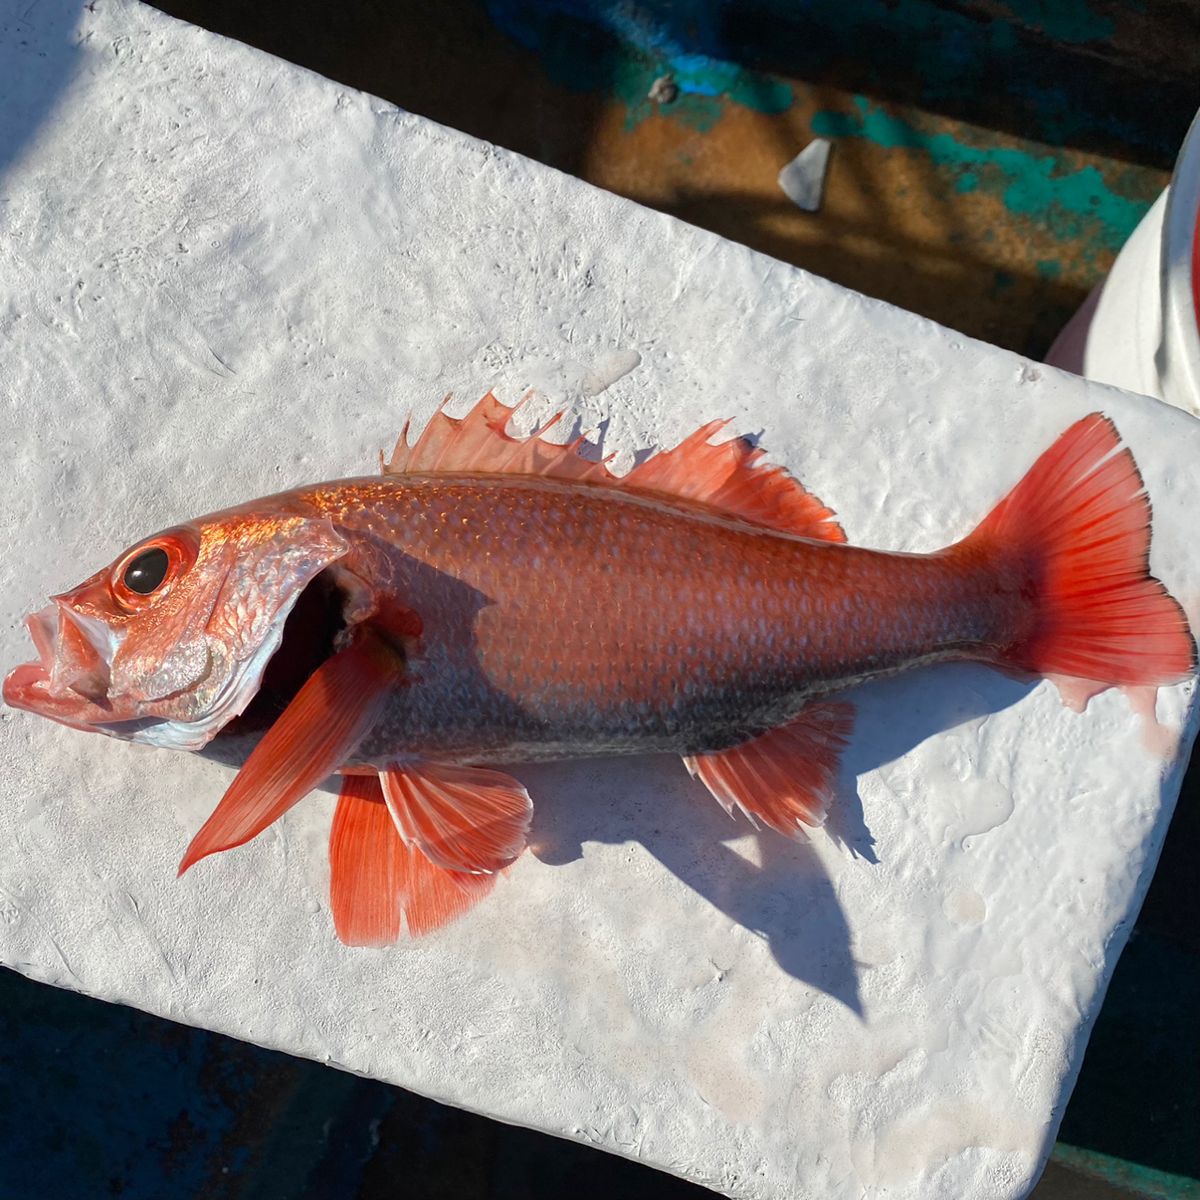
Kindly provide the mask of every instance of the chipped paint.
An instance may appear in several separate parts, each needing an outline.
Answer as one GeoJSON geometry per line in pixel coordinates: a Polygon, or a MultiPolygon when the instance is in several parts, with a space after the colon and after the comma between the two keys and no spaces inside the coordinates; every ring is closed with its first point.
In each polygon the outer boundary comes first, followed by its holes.
{"type": "Polygon", "coordinates": [[[1089,247],[1116,253],[1155,199],[1138,179],[1122,174],[1122,183],[1133,183],[1137,194],[1116,190],[1094,165],[1073,169],[1065,165],[1062,155],[1038,144],[996,145],[994,136],[980,132],[980,138],[993,144],[979,145],[949,133],[928,131],[858,96],[853,99],[853,111],[824,110],[815,114],[810,125],[814,134],[832,138],[863,138],[885,149],[904,149],[927,155],[934,165],[947,172],[955,192],[985,191],[999,196],[1010,214],[1039,220],[1059,240],[1087,239],[1089,247]]]}
{"type": "Polygon", "coordinates": [[[1054,1162],[1071,1169],[1077,1174],[1092,1179],[1099,1179],[1113,1188],[1128,1189],[1130,1195],[1146,1200],[1200,1200],[1200,1181],[1162,1171],[1083,1148],[1073,1146],[1059,1142],[1055,1147],[1052,1156],[1054,1162]]]}

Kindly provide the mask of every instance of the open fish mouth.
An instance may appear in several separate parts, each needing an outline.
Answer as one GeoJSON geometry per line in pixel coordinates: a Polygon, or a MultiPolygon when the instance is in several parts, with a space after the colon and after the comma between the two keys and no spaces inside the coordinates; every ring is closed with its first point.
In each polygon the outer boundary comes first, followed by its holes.
{"type": "Polygon", "coordinates": [[[100,620],[79,614],[57,597],[44,608],[26,618],[26,625],[39,657],[12,670],[3,682],[3,700],[7,705],[41,715],[76,729],[116,732],[115,726],[128,724],[126,716],[114,709],[107,696],[111,659],[117,644],[109,629],[100,620]]]}
{"type": "Polygon", "coordinates": [[[87,732],[97,732],[131,741],[139,730],[162,723],[153,718],[119,717],[110,708],[96,704],[79,695],[55,695],[51,674],[42,662],[30,662],[18,666],[9,673],[3,684],[3,700],[6,705],[46,717],[68,727],[87,732]]]}
{"type": "Polygon", "coordinates": [[[26,710],[71,727],[87,731],[96,730],[108,732],[104,727],[117,724],[110,709],[102,707],[77,694],[60,695],[55,693],[51,673],[42,662],[28,662],[17,667],[8,674],[3,683],[3,701],[11,707],[26,710]]]}

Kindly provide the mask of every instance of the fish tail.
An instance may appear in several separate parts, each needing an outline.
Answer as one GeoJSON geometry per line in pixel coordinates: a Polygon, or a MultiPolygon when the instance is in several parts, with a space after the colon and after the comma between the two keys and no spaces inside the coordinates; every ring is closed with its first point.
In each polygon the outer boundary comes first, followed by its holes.
{"type": "Polygon", "coordinates": [[[1196,647],[1181,607],[1148,571],[1152,509],[1134,459],[1109,418],[1094,412],[1066,430],[968,539],[958,545],[959,553],[984,557],[1000,572],[1004,587],[1018,592],[1024,601],[1015,633],[999,652],[1000,665],[1041,674],[1062,674],[1114,685],[1161,685],[1178,681],[1196,670],[1196,647]]]}

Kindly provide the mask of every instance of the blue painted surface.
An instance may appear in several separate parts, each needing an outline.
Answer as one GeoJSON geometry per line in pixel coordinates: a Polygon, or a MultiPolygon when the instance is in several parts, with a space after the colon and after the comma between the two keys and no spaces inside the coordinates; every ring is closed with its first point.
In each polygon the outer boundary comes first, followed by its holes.
{"type": "Polygon", "coordinates": [[[240,1056],[214,1052],[215,1036],[152,1019],[127,1008],[91,1003],[72,993],[28,983],[0,970],[0,1136],[0,1195],[6,1200],[110,1195],[145,1200],[168,1196],[200,1196],[226,1172],[240,1174],[249,1158],[249,1148],[228,1143],[238,1109],[254,1079],[240,1056]]]}

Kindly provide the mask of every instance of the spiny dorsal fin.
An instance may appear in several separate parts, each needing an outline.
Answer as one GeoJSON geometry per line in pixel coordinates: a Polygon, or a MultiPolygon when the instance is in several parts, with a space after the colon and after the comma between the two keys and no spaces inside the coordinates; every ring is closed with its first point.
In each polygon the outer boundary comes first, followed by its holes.
{"type": "Polygon", "coordinates": [[[505,428],[519,406],[506,406],[489,391],[464,418],[450,418],[440,407],[413,445],[409,446],[407,422],[389,461],[380,460],[384,475],[476,473],[530,475],[615,487],[672,498],[690,500],[757,525],[810,538],[836,542],[847,540],[833,513],[780,466],[760,466],[764,453],[739,436],[714,445],[708,440],[729,423],[719,419],[705,424],[673,449],[658,452],[622,477],[610,473],[605,461],[589,461],[578,454],[585,437],[564,445],[547,442],[543,434],[561,418],[561,412],[526,438],[512,438],[505,428]]]}

